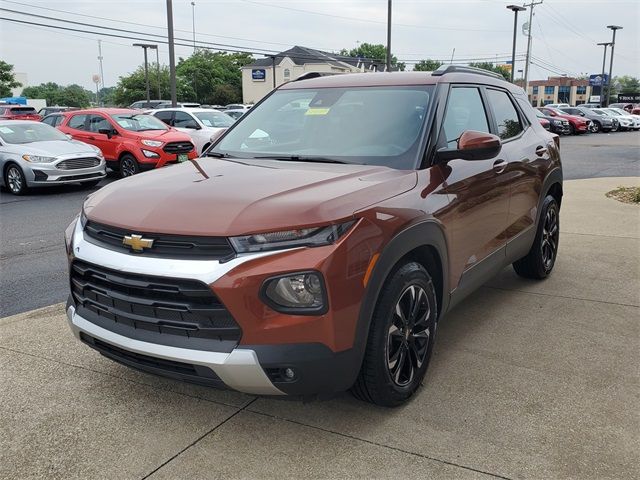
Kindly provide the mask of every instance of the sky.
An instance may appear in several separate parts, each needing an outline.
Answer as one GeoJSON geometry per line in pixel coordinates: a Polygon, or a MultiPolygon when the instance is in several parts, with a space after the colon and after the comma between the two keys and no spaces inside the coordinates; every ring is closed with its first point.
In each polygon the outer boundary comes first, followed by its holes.
{"type": "MultiPolygon", "coordinates": [[[[14,65],[14,72],[27,73],[29,86],[51,81],[64,85],[76,83],[93,90],[92,76],[98,73],[98,38],[102,41],[104,85],[111,86],[143,62],[143,51],[131,44],[142,41],[99,35],[94,31],[124,36],[138,36],[149,44],[166,40],[166,0],[59,0],[55,2],[43,0],[0,1],[0,17],[41,24],[55,25],[89,32],[67,31],[0,20],[0,59],[14,65]],[[95,26],[105,26],[137,33],[99,29],[95,26]],[[142,37],[145,32],[158,37],[142,37]]],[[[190,0],[173,0],[174,24],[177,39],[176,57],[187,57],[192,51],[192,13],[195,13],[196,41],[233,45],[240,49],[261,52],[278,52],[297,45],[332,51],[354,47],[359,43],[386,43],[387,0],[196,0],[193,8],[190,0]]],[[[600,73],[602,69],[603,49],[596,43],[611,41],[612,32],[605,27],[612,24],[625,27],[617,32],[613,74],[640,77],[640,0],[545,0],[534,8],[531,79],[544,79],[550,76],[600,73]]],[[[392,52],[410,68],[417,60],[430,58],[463,63],[476,59],[504,62],[510,59],[514,16],[506,6],[517,1],[485,0],[393,0],[392,29],[392,52]]],[[[522,33],[522,25],[528,18],[528,12],[521,12],[518,18],[517,53],[517,70],[523,69],[527,38],[522,33]]],[[[168,64],[168,46],[159,42],[160,63],[168,64]]]]}

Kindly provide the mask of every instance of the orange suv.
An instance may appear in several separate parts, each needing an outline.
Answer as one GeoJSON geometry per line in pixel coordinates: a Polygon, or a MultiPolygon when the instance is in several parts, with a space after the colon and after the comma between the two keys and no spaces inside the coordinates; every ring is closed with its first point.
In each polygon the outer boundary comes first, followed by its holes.
{"type": "Polygon", "coordinates": [[[425,376],[440,321],[453,306],[510,263],[524,277],[542,279],[552,272],[558,248],[562,177],[558,137],[542,128],[522,89],[487,71],[448,65],[434,72],[369,73],[328,76],[313,73],[279,87],[243,116],[207,152],[207,157],[106,186],[86,199],[82,212],[66,231],[71,293],[66,309],[70,327],[79,340],[117,362],[152,373],[212,386],[222,386],[253,394],[321,397],[349,389],[360,399],[387,406],[400,405],[416,392],[425,376]]]}
{"type": "Polygon", "coordinates": [[[78,140],[100,148],[109,167],[119,172],[122,177],[131,176],[141,171],[163,166],[169,163],[181,162],[197,157],[194,146],[189,136],[172,128],[150,115],[143,114],[136,110],[109,108],[79,110],[50,114],[42,120],[78,140]]]}

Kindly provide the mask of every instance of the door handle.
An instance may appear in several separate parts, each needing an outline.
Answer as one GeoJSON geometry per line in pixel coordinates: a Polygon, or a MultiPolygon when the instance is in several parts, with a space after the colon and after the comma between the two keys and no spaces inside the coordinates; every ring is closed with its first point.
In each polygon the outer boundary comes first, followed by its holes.
{"type": "Polygon", "coordinates": [[[88,136],[87,138],[91,140],[95,140],[95,137],[93,136],[88,136]]]}
{"type": "Polygon", "coordinates": [[[547,148],[542,146],[538,146],[535,151],[536,155],[540,157],[543,156],[548,153],[548,152],[547,148]]]}
{"type": "Polygon", "coordinates": [[[499,159],[493,163],[493,170],[497,173],[502,173],[506,168],[508,164],[507,160],[499,159]]]}

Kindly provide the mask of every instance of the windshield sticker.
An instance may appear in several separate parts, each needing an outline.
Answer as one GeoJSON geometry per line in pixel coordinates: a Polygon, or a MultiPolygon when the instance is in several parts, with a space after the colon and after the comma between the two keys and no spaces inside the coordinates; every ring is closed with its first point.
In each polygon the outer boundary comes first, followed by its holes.
{"type": "Polygon", "coordinates": [[[305,113],[305,115],[327,115],[330,110],[330,108],[309,108],[305,113]]]}
{"type": "Polygon", "coordinates": [[[7,127],[0,127],[0,132],[8,134],[14,133],[14,131],[7,127]]]}

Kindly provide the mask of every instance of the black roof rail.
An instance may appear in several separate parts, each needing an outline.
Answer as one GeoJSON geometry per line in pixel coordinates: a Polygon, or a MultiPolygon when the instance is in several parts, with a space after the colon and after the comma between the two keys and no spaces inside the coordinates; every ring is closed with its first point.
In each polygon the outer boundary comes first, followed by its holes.
{"type": "Polygon", "coordinates": [[[478,74],[482,75],[489,76],[503,80],[505,80],[501,74],[482,69],[475,67],[466,66],[460,65],[441,65],[438,69],[432,72],[432,76],[441,76],[450,73],[465,73],[478,74]]]}
{"type": "Polygon", "coordinates": [[[322,77],[329,76],[337,75],[339,73],[335,72],[308,72],[298,77],[294,80],[292,81],[300,81],[305,80],[322,77]]]}

